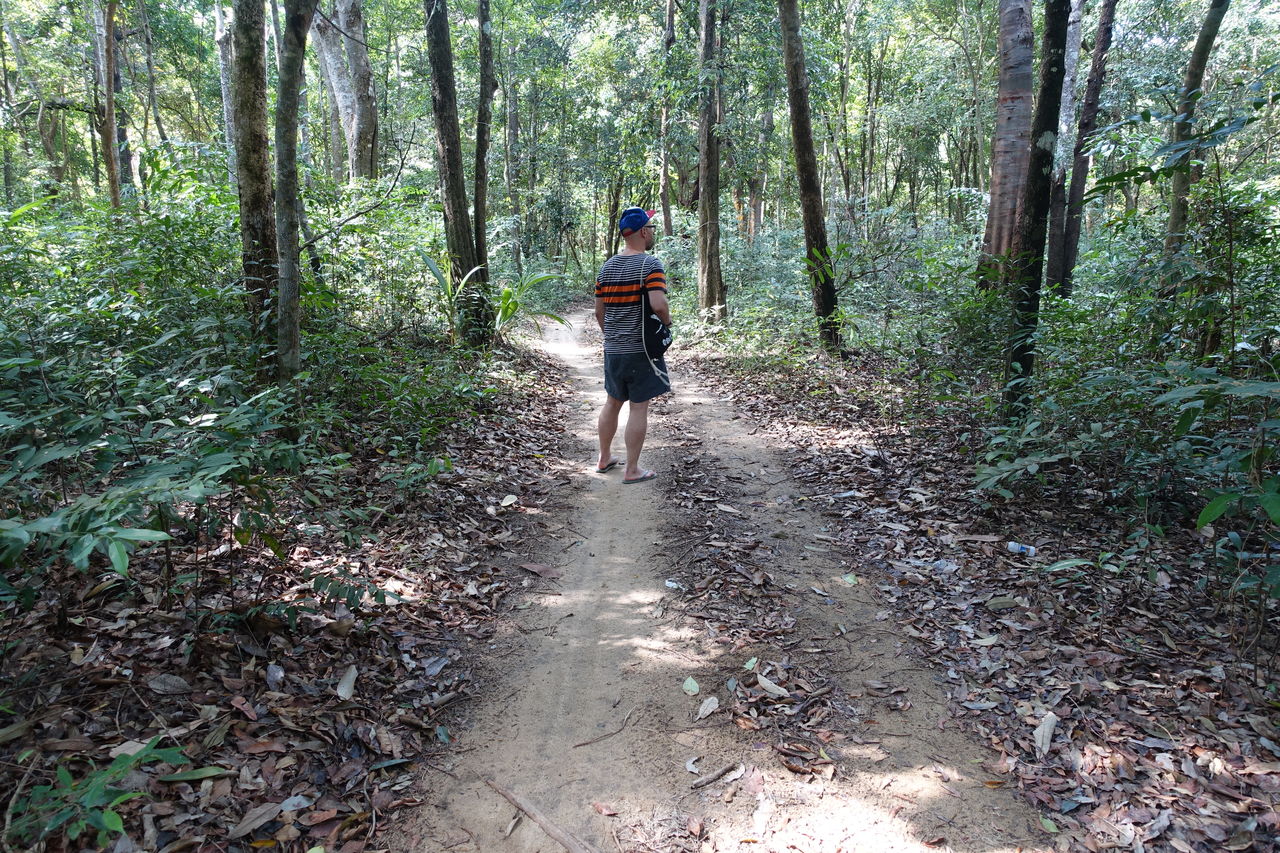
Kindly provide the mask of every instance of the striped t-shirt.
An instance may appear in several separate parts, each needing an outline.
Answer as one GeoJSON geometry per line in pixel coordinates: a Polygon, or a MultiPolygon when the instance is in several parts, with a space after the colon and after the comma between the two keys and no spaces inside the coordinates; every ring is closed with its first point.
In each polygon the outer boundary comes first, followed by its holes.
{"type": "Polygon", "coordinates": [[[645,352],[641,331],[642,291],[656,291],[667,292],[664,266],[658,258],[644,253],[625,255],[615,255],[605,262],[596,281],[595,296],[604,301],[604,352],[619,354],[645,352]]]}

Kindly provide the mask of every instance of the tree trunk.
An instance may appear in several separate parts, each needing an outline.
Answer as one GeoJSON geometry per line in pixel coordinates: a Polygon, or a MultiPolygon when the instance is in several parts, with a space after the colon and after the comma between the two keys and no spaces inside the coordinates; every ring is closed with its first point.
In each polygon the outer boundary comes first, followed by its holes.
{"type": "Polygon", "coordinates": [[[129,187],[130,194],[136,192],[133,167],[133,159],[128,130],[130,119],[122,104],[124,88],[123,83],[123,66],[124,55],[119,33],[113,32],[112,41],[116,54],[113,70],[112,88],[115,107],[115,118],[118,176],[122,191],[125,186],[129,187]]]}
{"type": "Polygon", "coordinates": [[[478,95],[474,184],[474,223],[476,251],[476,261],[488,276],[487,221],[488,157],[491,135],[493,97],[497,88],[493,57],[492,24],[490,19],[489,0],[478,0],[479,58],[479,91],[478,95]]]}
{"type": "Polygon", "coordinates": [[[446,0],[424,0],[433,110],[437,132],[437,144],[447,245],[450,253],[453,286],[462,288],[461,313],[462,336],[472,346],[486,346],[491,338],[491,309],[487,295],[486,271],[478,268],[467,200],[458,114],[453,60],[446,0]]]}
{"type": "MultiPolygon", "coordinates": [[[[318,64],[326,97],[324,114],[327,131],[327,164],[330,176],[336,185],[342,185],[348,177],[346,135],[342,124],[341,111],[338,101],[339,96],[334,87],[325,63],[321,60],[318,64]]],[[[319,55],[319,31],[314,24],[318,17],[313,20],[312,35],[317,37],[315,42],[319,55]]]]}
{"type": "Polygon", "coordinates": [[[1072,0],[1067,36],[1064,63],[1063,88],[1058,127],[1058,141],[1051,184],[1049,226],[1046,254],[1046,285],[1053,291],[1061,279],[1065,248],[1067,169],[1073,151],[1077,100],[1075,96],[1079,61],[1083,0],[1072,0]]]}
{"type": "Polygon", "coordinates": [[[676,4],[675,0],[667,0],[663,44],[663,65],[664,71],[663,98],[660,121],[660,133],[661,157],[659,181],[659,200],[663,223],[663,233],[669,237],[674,233],[671,213],[670,132],[671,94],[666,85],[671,76],[671,52],[675,42],[675,26],[676,4]]]}
{"type": "MultiPolygon", "coordinates": [[[[1230,0],[1212,0],[1190,57],[1180,95],[1176,119],[1173,125],[1170,142],[1172,146],[1184,146],[1192,135],[1192,125],[1196,104],[1202,94],[1201,87],[1208,60],[1224,17],[1230,5],[1230,0]]],[[[1179,252],[1185,239],[1189,192],[1192,181],[1191,165],[1192,151],[1188,150],[1180,155],[1179,168],[1172,175],[1170,209],[1166,230],[1164,251],[1168,259],[1179,252]]]]}
{"type": "Polygon", "coordinates": [[[300,213],[297,159],[300,95],[302,88],[306,40],[317,0],[284,0],[284,24],[279,53],[279,85],[276,108],[275,126],[277,195],[275,208],[279,252],[278,305],[277,317],[278,353],[277,380],[282,387],[290,384],[301,368],[300,347],[300,281],[301,271],[299,241],[300,213]]]}
{"type": "MultiPolygon", "coordinates": [[[[356,111],[356,98],[351,77],[346,64],[342,35],[321,9],[312,20],[313,40],[325,83],[332,98],[338,125],[341,129],[341,161],[346,167],[343,179],[348,180],[355,175],[357,167],[354,158],[356,111]]],[[[335,164],[339,159],[337,152],[339,140],[335,136],[335,164]]]]}
{"type": "Polygon", "coordinates": [[[1009,265],[1009,288],[1014,301],[1008,365],[1008,381],[1005,392],[1006,415],[1010,420],[1024,416],[1034,362],[1034,338],[1037,327],[1048,218],[1049,192],[1057,139],[1057,126],[1061,103],[1065,47],[1071,0],[1045,0],[1039,91],[1032,127],[1033,144],[1009,265]]]}
{"type": "Polygon", "coordinates": [[[716,27],[717,0],[700,0],[699,15],[701,22],[700,57],[700,111],[698,140],[699,154],[698,180],[699,184],[698,210],[699,226],[697,280],[700,312],[705,320],[716,322],[723,320],[726,314],[726,290],[721,272],[719,223],[720,153],[716,121],[719,93],[719,78],[716,27]]]}
{"type": "Polygon", "coordinates": [[[838,354],[843,346],[840,331],[835,319],[836,297],[833,271],[828,247],[822,197],[812,136],[808,78],[805,62],[797,0],[779,0],[779,15],[782,34],[783,58],[787,79],[793,146],[800,192],[802,218],[805,235],[806,258],[815,313],[819,321],[821,339],[830,352],[838,354]]]}
{"type": "Polygon", "coordinates": [[[267,109],[264,5],[262,0],[235,0],[233,33],[234,41],[234,126],[236,130],[236,140],[243,268],[250,312],[255,324],[261,320],[265,306],[276,290],[279,263],[267,126],[267,109]]]}
{"type": "Polygon", "coordinates": [[[520,128],[518,106],[519,83],[515,74],[515,50],[509,50],[504,87],[504,98],[506,113],[506,142],[504,154],[504,178],[510,211],[511,224],[512,258],[517,275],[522,276],[522,215],[519,160],[520,156],[520,128]]]}
{"type": "Polygon", "coordinates": [[[168,136],[163,125],[157,97],[155,82],[156,75],[152,37],[152,33],[146,8],[146,1],[142,0],[139,4],[143,29],[146,62],[148,74],[148,96],[153,118],[156,124],[157,132],[162,143],[168,143],[168,136]]]}
{"type": "Polygon", "coordinates": [[[990,197],[982,254],[978,270],[980,286],[989,287],[1000,279],[1013,242],[1027,171],[1031,133],[1033,66],[1033,39],[1030,0],[999,0],[1000,24],[999,35],[1001,61],[995,131],[992,146],[990,197]]]}
{"type": "Polygon", "coordinates": [[[1048,280],[1048,286],[1056,288],[1060,296],[1068,299],[1073,292],[1074,270],[1077,262],[1081,228],[1083,202],[1091,161],[1088,151],[1097,126],[1097,119],[1108,54],[1111,43],[1117,0],[1103,0],[1099,10],[1099,18],[1093,53],[1074,146],[1070,186],[1068,191],[1062,245],[1061,278],[1048,280]]]}
{"type": "Polygon", "coordinates": [[[215,26],[215,40],[218,50],[218,59],[224,127],[228,157],[228,169],[233,180],[237,180],[238,172],[236,157],[236,138],[234,115],[234,98],[232,86],[232,71],[234,63],[233,41],[232,32],[226,28],[225,14],[221,0],[215,0],[214,6],[215,26]]]}
{"type": "Polygon", "coordinates": [[[376,177],[377,110],[372,73],[364,40],[364,24],[360,0],[336,0],[335,8],[327,15],[322,11],[315,15],[312,22],[314,41],[326,81],[334,98],[346,146],[345,158],[350,180],[376,177]]]}
{"type": "Polygon", "coordinates": [[[99,130],[103,151],[104,170],[106,175],[111,206],[119,209],[121,200],[118,150],[116,146],[116,123],[114,89],[116,57],[114,30],[114,21],[117,8],[117,0],[108,0],[99,22],[100,63],[101,75],[100,83],[103,94],[102,110],[99,116],[99,130]]]}
{"type": "Polygon", "coordinates": [[[365,42],[366,37],[361,0],[337,0],[338,23],[343,32],[343,43],[346,49],[347,63],[345,67],[350,78],[354,101],[353,132],[349,157],[352,178],[377,178],[378,117],[377,104],[372,71],[365,42]]]}

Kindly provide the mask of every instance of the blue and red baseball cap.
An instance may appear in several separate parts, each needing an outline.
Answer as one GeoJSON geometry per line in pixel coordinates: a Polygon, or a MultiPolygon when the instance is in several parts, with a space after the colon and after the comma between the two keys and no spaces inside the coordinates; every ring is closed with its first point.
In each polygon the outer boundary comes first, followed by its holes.
{"type": "Polygon", "coordinates": [[[622,236],[627,236],[639,230],[648,224],[656,214],[656,210],[648,210],[638,207],[629,207],[622,212],[618,226],[622,236]]]}

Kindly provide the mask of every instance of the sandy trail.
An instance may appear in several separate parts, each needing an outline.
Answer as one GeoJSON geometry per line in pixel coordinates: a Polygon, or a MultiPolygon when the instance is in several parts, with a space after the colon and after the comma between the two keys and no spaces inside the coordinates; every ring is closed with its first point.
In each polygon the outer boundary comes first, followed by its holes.
{"type": "MultiPolygon", "coordinates": [[[[597,851],[906,851],[947,849],[990,852],[1044,849],[1035,813],[1010,792],[987,787],[994,776],[981,765],[992,756],[955,728],[934,675],[907,656],[867,586],[831,582],[851,570],[835,553],[808,545],[819,522],[789,498],[798,491],[780,457],[716,396],[693,386],[673,359],[675,391],[654,408],[643,463],[661,473],[653,483],[623,486],[619,467],[606,474],[594,473],[595,415],[601,396],[598,346],[583,342],[589,313],[572,316],[573,327],[547,326],[544,349],[569,366],[576,400],[570,437],[572,476],[555,540],[527,544],[529,559],[556,566],[563,576],[529,595],[528,606],[511,612],[505,637],[492,644],[491,673],[459,720],[457,749],[424,773],[419,794],[426,802],[386,843],[390,850],[478,852],[562,851],[565,847],[500,795],[486,780],[533,805],[557,831],[597,851]],[[664,495],[661,472],[689,462],[693,447],[733,475],[753,524],[776,551],[777,572],[799,587],[820,583],[836,598],[798,612],[799,631],[825,641],[811,659],[847,695],[858,697],[863,679],[888,677],[907,688],[913,705],[855,743],[841,743],[834,778],[795,777],[777,763],[769,731],[740,732],[720,713],[698,723],[693,719],[704,695],[719,695],[722,709],[732,703],[723,681],[742,661],[699,636],[697,624],[674,613],[662,566],[649,559],[679,532],[680,518],[664,495]],[[740,764],[743,774],[692,790],[698,774],[740,764]],[[680,687],[691,674],[707,689],[691,698],[680,687]],[[837,623],[853,629],[841,637],[837,623]]],[[[846,700],[849,732],[882,712],[865,699],[846,700]]]]}

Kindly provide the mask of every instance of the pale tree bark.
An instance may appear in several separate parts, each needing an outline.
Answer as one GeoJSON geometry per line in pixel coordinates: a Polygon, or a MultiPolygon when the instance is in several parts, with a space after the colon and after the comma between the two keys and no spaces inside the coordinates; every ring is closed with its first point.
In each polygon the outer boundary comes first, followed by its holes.
{"type": "Polygon", "coordinates": [[[98,130],[103,150],[103,160],[110,202],[113,208],[120,208],[121,196],[118,151],[116,144],[116,122],[114,88],[114,80],[116,75],[115,24],[115,14],[118,7],[117,0],[109,0],[103,10],[95,5],[95,12],[98,35],[97,52],[99,56],[98,67],[101,73],[99,81],[103,96],[102,107],[98,117],[98,130]]]}
{"type": "Polygon", "coordinates": [[[360,0],[337,0],[333,10],[327,13],[322,9],[318,10],[312,22],[314,41],[326,81],[336,104],[346,146],[345,157],[351,179],[376,177],[377,156],[376,151],[378,119],[372,73],[364,40],[364,24],[360,0]]]}
{"type": "Polygon", "coordinates": [[[225,11],[221,0],[215,0],[214,7],[215,31],[215,40],[218,50],[218,60],[224,130],[228,159],[228,167],[232,180],[236,180],[238,173],[236,158],[236,136],[234,120],[234,98],[232,86],[232,78],[234,62],[233,37],[226,24],[225,11]]]}
{"type": "Polygon", "coordinates": [[[141,15],[148,80],[148,96],[153,118],[155,122],[158,135],[162,143],[168,143],[168,136],[164,127],[159,107],[156,86],[156,74],[152,36],[146,5],[146,0],[141,0],[138,4],[141,15]]]}
{"type": "Polygon", "coordinates": [[[699,171],[698,229],[698,262],[697,280],[700,312],[704,320],[718,322],[725,319],[727,296],[721,268],[719,210],[720,180],[720,144],[716,124],[719,96],[719,77],[716,26],[717,0],[700,0],[699,15],[701,23],[700,54],[699,171]]]}
{"type": "Polygon", "coordinates": [[[299,241],[301,211],[297,164],[300,96],[302,91],[306,39],[317,0],[284,0],[284,23],[279,52],[279,80],[275,124],[277,198],[275,208],[279,258],[277,314],[277,380],[283,386],[290,384],[301,368],[300,343],[300,283],[301,271],[299,241]]]}
{"type": "Polygon", "coordinates": [[[1073,162],[1067,200],[1062,243],[1061,275],[1057,278],[1048,277],[1046,283],[1066,299],[1072,294],[1075,268],[1078,256],[1084,196],[1091,163],[1089,148],[1097,127],[1097,119],[1108,54],[1111,44],[1117,0],[1103,0],[1099,10],[1099,17],[1089,76],[1087,80],[1073,152],[1073,162]]]}
{"type": "Polygon", "coordinates": [[[478,0],[479,60],[479,83],[475,151],[474,194],[474,223],[477,264],[484,268],[486,275],[488,270],[487,231],[488,155],[490,146],[492,118],[492,105],[497,86],[493,57],[492,24],[490,19],[489,0],[478,0]]]}
{"type": "Polygon", "coordinates": [[[1057,126],[1061,104],[1065,47],[1071,0],[1045,0],[1039,90],[1031,131],[1033,142],[1009,265],[1009,289],[1013,299],[1013,318],[1005,395],[1006,417],[1013,419],[1024,416],[1034,364],[1036,330],[1038,326],[1041,286],[1048,222],[1049,192],[1057,140],[1057,126]]]}
{"type": "MultiPolygon", "coordinates": [[[[1176,118],[1173,125],[1170,142],[1174,145],[1186,143],[1192,136],[1192,127],[1196,104],[1202,94],[1201,88],[1209,57],[1217,37],[1223,19],[1230,5],[1230,0],[1211,0],[1210,4],[1191,55],[1181,89],[1176,118]]],[[[1193,177],[1191,151],[1181,156],[1181,168],[1172,175],[1170,208],[1166,231],[1164,248],[1166,257],[1171,257],[1179,252],[1185,239],[1188,207],[1188,198],[1193,177]]]]}
{"type": "Polygon", "coordinates": [[[511,48],[508,53],[504,87],[504,102],[506,112],[504,158],[504,179],[511,216],[511,248],[513,261],[517,275],[522,275],[522,218],[521,189],[519,176],[520,154],[520,128],[518,99],[519,83],[515,71],[515,51],[511,48]]]}
{"type": "Polygon", "coordinates": [[[671,52],[676,39],[675,30],[676,0],[667,0],[663,44],[663,98],[660,120],[660,145],[661,143],[659,186],[659,202],[662,215],[664,234],[669,237],[674,234],[671,214],[670,131],[671,94],[666,83],[671,79],[671,52]]]}
{"type": "MultiPolygon", "coordinates": [[[[335,185],[342,185],[348,177],[346,137],[341,118],[341,112],[338,101],[338,93],[334,87],[323,59],[318,64],[323,85],[325,98],[324,119],[327,135],[326,151],[328,172],[335,185]]],[[[313,19],[312,37],[318,36],[313,19]]],[[[319,44],[318,37],[314,43],[319,44]]]]}
{"type": "Polygon", "coordinates": [[[1030,0],[999,0],[1000,68],[995,132],[992,145],[990,199],[981,260],[979,264],[979,281],[982,286],[991,286],[1002,278],[1001,272],[1011,249],[1027,172],[1033,99],[1033,39],[1030,0]]]}
{"type": "Polygon", "coordinates": [[[236,139],[243,270],[250,314],[256,326],[268,301],[275,294],[279,263],[267,124],[266,64],[265,51],[265,17],[263,0],[235,0],[233,35],[234,40],[233,121],[236,131],[236,139]]]}
{"type": "Polygon", "coordinates": [[[437,149],[441,180],[446,239],[450,255],[452,279],[455,287],[462,287],[463,279],[471,274],[461,294],[462,336],[472,346],[485,346],[491,341],[491,307],[488,299],[486,271],[479,266],[475,253],[475,241],[469,215],[458,114],[454,68],[446,0],[424,0],[433,110],[437,133],[437,149]]]}
{"type": "Polygon", "coordinates": [[[376,178],[378,171],[378,113],[374,79],[365,41],[366,37],[361,0],[337,0],[338,23],[343,31],[343,38],[355,101],[355,111],[350,158],[352,176],[360,178],[376,178]]]}
{"type": "Polygon", "coordinates": [[[779,0],[778,4],[785,71],[787,80],[793,146],[800,192],[802,218],[805,235],[806,259],[814,308],[819,324],[821,339],[830,352],[839,353],[843,345],[840,330],[835,320],[836,294],[828,244],[821,189],[813,142],[809,96],[809,81],[806,69],[797,0],[779,0]]]}
{"type": "Polygon", "coordinates": [[[1064,259],[1067,195],[1067,174],[1074,143],[1077,101],[1076,95],[1080,50],[1080,42],[1084,0],[1072,0],[1065,51],[1062,101],[1060,107],[1058,129],[1058,141],[1051,184],[1049,224],[1045,268],[1046,283],[1061,281],[1064,259]]]}

